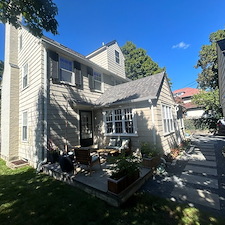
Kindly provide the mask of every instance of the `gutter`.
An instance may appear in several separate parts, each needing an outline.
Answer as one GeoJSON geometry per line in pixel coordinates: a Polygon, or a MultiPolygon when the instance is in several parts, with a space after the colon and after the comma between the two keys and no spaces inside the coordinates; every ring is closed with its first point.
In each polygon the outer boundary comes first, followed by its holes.
{"type": "Polygon", "coordinates": [[[144,97],[131,100],[124,101],[112,103],[110,103],[103,105],[97,105],[93,108],[101,108],[114,106],[126,104],[139,102],[153,100],[158,98],[155,96],[154,96],[150,98],[148,97],[144,97]]]}

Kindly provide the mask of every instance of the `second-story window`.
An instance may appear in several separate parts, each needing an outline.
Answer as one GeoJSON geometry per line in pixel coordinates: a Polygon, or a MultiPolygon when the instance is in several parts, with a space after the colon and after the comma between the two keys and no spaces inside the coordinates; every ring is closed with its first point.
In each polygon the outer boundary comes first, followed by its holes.
{"type": "Polygon", "coordinates": [[[73,69],[73,65],[72,61],[68,60],[64,58],[60,57],[59,65],[60,67],[60,80],[66,82],[66,83],[70,83],[73,84],[74,82],[73,69]]]}
{"type": "Polygon", "coordinates": [[[93,72],[93,80],[94,84],[93,85],[95,90],[101,91],[102,89],[102,77],[101,73],[94,71],[93,72]]]}
{"type": "Polygon", "coordinates": [[[23,89],[27,87],[28,85],[28,63],[27,63],[23,66],[22,77],[22,85],[23,89]]]}
{"type": "Polygon", "coordinates": [[[115,59],[116,63],[120,64],[118,63],[120,63],[119,52],[115,50],[115,59]]]}

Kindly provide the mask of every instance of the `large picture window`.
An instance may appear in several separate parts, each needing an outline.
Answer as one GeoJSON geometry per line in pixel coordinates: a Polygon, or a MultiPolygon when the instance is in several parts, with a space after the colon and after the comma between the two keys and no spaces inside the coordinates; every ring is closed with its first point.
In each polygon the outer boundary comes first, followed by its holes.
{"type": "Polygon", "coordinates": [[[172,109],[171,107],[166,105],[162,105],[163,122],[164,131],[165,135],[166,133],[170,133],[174,131],[174,125],[172,113],[172,109]]]}
{"type": "Polygon", "coordinates": [[[134,117],[131,108],[125,108],[123,109],[117,109],[105,111],[104,116],[105,114],[105,119],[106,133],[109,134],[134,134],[134,117]]]}

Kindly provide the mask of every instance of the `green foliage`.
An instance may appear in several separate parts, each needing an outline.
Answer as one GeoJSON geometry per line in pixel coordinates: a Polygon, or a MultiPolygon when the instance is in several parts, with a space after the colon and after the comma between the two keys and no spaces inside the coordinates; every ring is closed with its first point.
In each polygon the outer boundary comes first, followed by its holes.
{"type": "Polygon", "coordinates": [[[21,14],[23,18],[22,23],[24,26],[28,27],[31,32],[36,36],[43,36],[42,30],[49,31],[54,34],[57,34],[57,28],[58,24],[55,17],[58,13],[57,5],[51,0],[25,0],[27,1],[21,0],[0,0],[0,20],[4,23],[8,22],[18,29],[21,25],[20,18],[21,14]]]}
{"type": "Polygon", "coordinates": [[[4,63],[1,59],[0,62],[0,81],[2,78],[4,67],[4,63]]]}
{"type": "Polygon", "coordinates": [[[29,167],[13,170],[6,167],[4,162],[0,159],[0,225],[21,224],[25,225],[48,224],[61,224],[72,225],[77,224],[81,225],[86,224],[93,225],[108,224],[106,225],[133,224],[139,225],[142,224],[155,224],[159,225],[170,224],[209,224],[213,225],[224,224],[224,217],[215,217],[215,213],[207,212],[191,207],[186,204],[181,204],[157,197],[153,196],[148,193],[138,192],[127,201],[123,206],[118,208],[110,206],[101,200],[76,188],[59,181],[55,180],[48,176],[41,174],[37,174],[34,170],[29,167]]]}
{"type": "Polygon", "coordinates": [[[201,73],[198,74],[198,78],[197,81],[200,87],[201,88],[205,90],[208,89],[214,89],[218,88],[218,69],[217,56],[216,45],[216,41],[218,41],[225,38],[225,30],[218,30],[217,32],[211,33],[209,38],[211,43],[212,44],[207,45],[203,45],[200,52],[199,53],[199,58],[196,65],[195,64],[195,68],[200,68],[202,69],[201,73]]]}
{"type": "Polygon", "coordinates": [[[144,157],[152,157],[161,155],[162,151],[162,150],[163,149],[158,146],[154,144],[147,142],[142,142],[141,145],[141,149],[140,147],[141,152],[144,157]]]}
{"type": "Polygon", "coordinates": [[[134,80],[151,75],[161,72],[165,70],[165,68],[160,68],[157,63],[153,62],[153,60],[146,54],[146,50],[145,50],[141,48],[136,48],[135,44],[129,41],[127,42],[126,42],[124,46],[121,47],[121,49],[125,58],[125,66],[126,76],[130,79],[134,80]]]}
{"type": "Polygon", "coordinates": [[[133,155],[127,157],[123,154],[114,159],[113,172],[111,177],[114,179],[118,179],[126,175],[131,175],[138,171],[139,171],[140,161],[140,159],[133,155]]]}
{"type": "Polygon", "coordinates": [[[200,117],[202,118],[194,119],[185,119],[184,121],[185,129],[188,130],[205,130],[216,129],[216,124],[218,120],[218,118],[208,118],[200,117]]]}
{"type": "Polygon", "coordinates": [[[196,104],[204,108],[206,111],[207,112],[211,111],[214,117],[219,118],[222,116],[222,113],[219,98],[219,90],[217,87],[215,90],[207,91],[209,92],[201,91],[200,93],[193,96],[192,101],[196,104]]]}

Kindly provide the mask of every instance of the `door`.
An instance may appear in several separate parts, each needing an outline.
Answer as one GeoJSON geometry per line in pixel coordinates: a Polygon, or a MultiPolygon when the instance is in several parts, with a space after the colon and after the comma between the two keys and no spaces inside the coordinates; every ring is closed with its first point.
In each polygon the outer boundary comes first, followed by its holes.
{"type": "Polygon", "coordinates": [[[92,145],[93,145],[93,139],[92,122],[92,112],[90,111],[80,111],[80,144],[82,147],[86,147],[92,145]]]}

